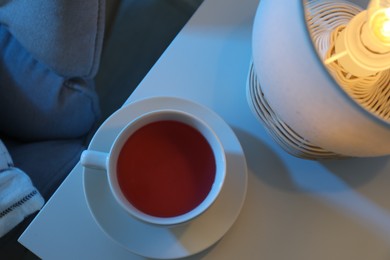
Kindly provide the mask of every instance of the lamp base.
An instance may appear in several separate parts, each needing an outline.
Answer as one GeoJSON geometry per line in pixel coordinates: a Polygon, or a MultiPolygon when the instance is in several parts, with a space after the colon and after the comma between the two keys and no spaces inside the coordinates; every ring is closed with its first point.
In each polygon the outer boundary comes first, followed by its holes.
{"type": "Polygon", "coordinates": [[[265,127],[265,128],[270,135],[285,151],[294,156],[299,158],[312,160],[335,159],[340,159],[348,157],[346,156],[340,155],[324,149],[311,143],[298,134],[277,116],[268,103],[261,89],[261,85],[255,72],[253,63],[251,62],[247,80],[247,95],[248,103],[253,113],[265,127]]]}

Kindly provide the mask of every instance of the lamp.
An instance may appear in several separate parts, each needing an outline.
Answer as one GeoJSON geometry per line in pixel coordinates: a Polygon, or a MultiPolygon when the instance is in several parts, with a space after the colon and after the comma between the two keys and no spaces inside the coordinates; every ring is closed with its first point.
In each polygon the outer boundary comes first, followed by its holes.
{"type": "Polygon", "coordinates": [[[308,159],[328,159],[348,157],[370,157],[390,154],[390,0],[358,1],[353,2],[341,0],[261,0],[254,21],[252,45],[253,49],[253,59],[248,76],[247,92],[248,102],[254,114],[264,124],[266,129],[278,144],[291,154],[298,157],[308,159]]]}

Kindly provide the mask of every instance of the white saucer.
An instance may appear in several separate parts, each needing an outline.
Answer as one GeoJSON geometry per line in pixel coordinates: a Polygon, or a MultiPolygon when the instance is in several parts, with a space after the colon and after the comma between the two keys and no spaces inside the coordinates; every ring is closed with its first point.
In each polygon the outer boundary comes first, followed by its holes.
{"type": "Polygon", "coordinates": [[[227,173],[225,183],[220,195],[214,204],[203,214],[194,221],[177,227],[165,228],[147,225],[130,217],[115,201],[109,189],[105,172],[86,168],[83,173],[84,189],[88,206],[96,222],[107,235],[133,253],[146,257],[164,259],[180,258],[192,255],[204,250],[220,240],[233,224],[237,218],[242,207],[245,198],[247,185],[247,169],[244,154],[240,144],[232,129],[218,116],[212,111],[198,104],[186,100],[169,97],[156,97],[135,102],[120,109],[107,119],[97,132],[91,142],[89,149],[101,151],[108,151],[117,134],[127,123],[143,113],[161,109],[178,109],[195,115],[204,120],[218,135],[226,151],[227,167],[227,173]]]}

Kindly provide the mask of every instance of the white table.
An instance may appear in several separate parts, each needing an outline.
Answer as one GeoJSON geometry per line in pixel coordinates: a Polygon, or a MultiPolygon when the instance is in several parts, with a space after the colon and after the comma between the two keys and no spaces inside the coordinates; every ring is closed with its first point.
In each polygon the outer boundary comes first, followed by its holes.
{"type": "MultiPolygon", "coordinates": [[[[390,158],[354,159],[341,161],[323,162],[304,161],[288,155],[276,145],[251,113],[246,100],[246,79],[251,56],[251,32],[253,19],[259,0],[206,0],[130,97],[126,103],[153,96],[171,96],[189,99],[213,109],[233,128],[243,147],[247,159],[249,179],[247,197],[239,218],[221,241],[201,255],[202,259],[314,259],[318,260],[339,259],[369,260],[390,259],[390,158]]],[[[143,259],[124,249],[105,235],[94,222],[86,204],[83,192],[81,167],[77,165],[18,241],[43,259],[143,259]]]]}

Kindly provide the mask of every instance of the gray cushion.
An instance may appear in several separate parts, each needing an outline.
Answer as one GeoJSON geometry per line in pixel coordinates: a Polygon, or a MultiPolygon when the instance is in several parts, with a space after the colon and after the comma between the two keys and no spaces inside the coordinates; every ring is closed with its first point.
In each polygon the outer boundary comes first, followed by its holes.
{"type": "Polygon", "coordinates": [[[4,24],[9,30],[32,55],[60,75],[68,77],[85,77],[90,78],[94,76],[98,68],[103,39],[104,31],[105,0],[32,0],[0,0],[0,23],[4,24]]]}
{"type": "Polygon", "coordinates": [[[0,133],[9,136],[26,141],[46,140],[60,138],[77,138],[86,134],[93,126],[99,116],[98,99],[92,79],[72,78],[63,77],[51,70],[43,63],[35,59],[8,31],[4,26],[0,24],[0,133]]]}

